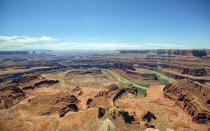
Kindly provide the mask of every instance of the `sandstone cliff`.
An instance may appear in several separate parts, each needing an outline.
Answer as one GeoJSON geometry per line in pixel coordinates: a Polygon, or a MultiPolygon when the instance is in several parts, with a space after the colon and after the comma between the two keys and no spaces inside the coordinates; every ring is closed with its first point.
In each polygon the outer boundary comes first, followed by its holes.
{"type": "Polygon", "coordinates": [[[193,121],[197,123],[209,123],[210,121],[210,103],[209,105],[210,97],[210,88],[208,87],[203,86],[190,80],[184,79],[183,79],[170,84],[166,85],[164,89],[164,96],[167,98],[174,100],[178,106],[179,106],[184,110],[191,116],[193,121]]]}

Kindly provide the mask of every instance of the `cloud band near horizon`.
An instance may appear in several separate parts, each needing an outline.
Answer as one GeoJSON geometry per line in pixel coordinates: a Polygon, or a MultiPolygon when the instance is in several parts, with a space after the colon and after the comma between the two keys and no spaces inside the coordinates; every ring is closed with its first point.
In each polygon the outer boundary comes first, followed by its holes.
{"type": "Polygon", "coordinates": [[[120,50],[127,49],[131,50],[133,49],[137,50],[144,49],[183,49],[187,48],[187,46],[183,44],[170,43],[158,42],[139,43],[119,42],[82,42],[84,43],[78,42],[73,42],[65,41],[55,38],[48,36],[30,36],[26,35],[18,36],[12,36],[0,35],[0,50],[120,50]]]}

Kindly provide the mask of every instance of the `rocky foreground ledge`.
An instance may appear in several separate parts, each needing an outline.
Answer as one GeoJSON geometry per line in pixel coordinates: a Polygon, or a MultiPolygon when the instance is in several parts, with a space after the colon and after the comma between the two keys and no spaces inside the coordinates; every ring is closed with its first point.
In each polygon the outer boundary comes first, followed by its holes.
{"type": "Polygon", "coordinates": [[[183,79],[167,85],[166,85],[164,89],[164,97],[171,99],[175,101],[177,105],[184,109],[192,118],[193,121],[197,123],[209,123],[210,121],[210,87],[207,87],[187,79],[183,79]]]}

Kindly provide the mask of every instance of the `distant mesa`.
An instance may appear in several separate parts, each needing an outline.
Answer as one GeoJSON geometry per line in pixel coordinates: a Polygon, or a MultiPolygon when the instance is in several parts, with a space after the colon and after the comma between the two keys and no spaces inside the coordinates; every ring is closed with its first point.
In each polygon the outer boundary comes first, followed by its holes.
{"type": "Polygon", "coordinates": [[[21,54],[21,55],[25,54],[29,54],[29,52],[27,51],[0,51],[0,55],[8,55],[21,54]]]}
{"type": "Polygon", "coordinates": [[[134,54],[132,53],[141,54],[151,54],[166,55],[181,55],[188,56],[203,57],[208,55],[209,53],[209,51],[205,49],[182,49],[184,50],[178,49],[158,49],[156,50],[120,50],[119,52],[122,54],[134,54]]]}

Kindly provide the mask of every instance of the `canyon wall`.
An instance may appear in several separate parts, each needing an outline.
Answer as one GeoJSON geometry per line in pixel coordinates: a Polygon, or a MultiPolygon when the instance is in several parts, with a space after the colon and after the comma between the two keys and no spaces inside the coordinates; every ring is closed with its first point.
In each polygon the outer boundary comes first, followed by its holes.
{"type": "Polygon", "coordinates": [[[203,86],[190,80],[184,79],[183,79],[170,84],[169,84],[164,87],[164,97],[173,100],[179,106],[184,110],[191,116],[193,121],[197,123],[209,123],[210,121],[210,88],[208,87],[203,86]]]}

